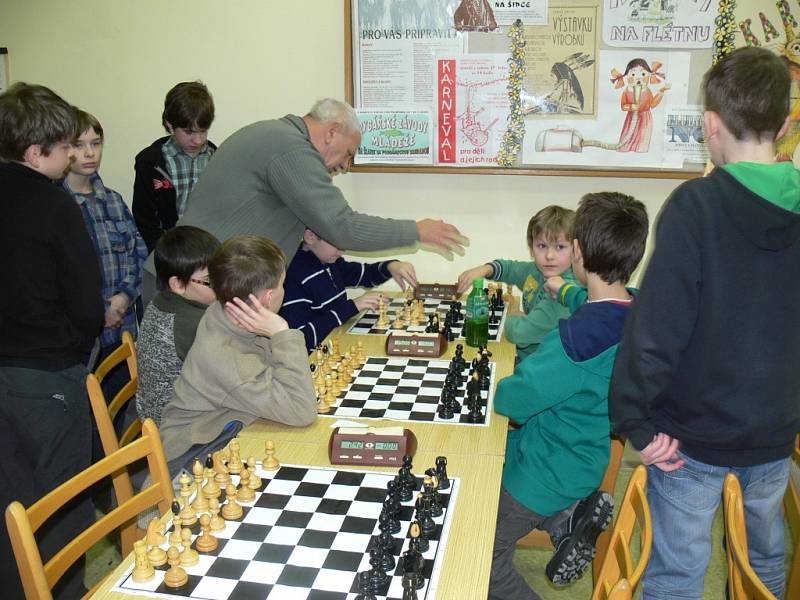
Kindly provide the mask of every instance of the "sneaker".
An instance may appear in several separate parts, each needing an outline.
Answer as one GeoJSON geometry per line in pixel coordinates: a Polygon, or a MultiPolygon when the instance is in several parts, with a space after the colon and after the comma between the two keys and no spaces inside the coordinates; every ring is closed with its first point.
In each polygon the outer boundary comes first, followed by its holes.
{"type": "Polygon", "coordinates": [[[555,551],[553,556],[546,566],[546,575],[555,586],[566,586],[580,578],[592,562],[596,552],[595,544],[598,536],[609,527],[612,518],[614,504],[612,496],[606,492],[597,490],[580,502],[569,519],[566,532],[558,540],[554,540],[555,551]]]}

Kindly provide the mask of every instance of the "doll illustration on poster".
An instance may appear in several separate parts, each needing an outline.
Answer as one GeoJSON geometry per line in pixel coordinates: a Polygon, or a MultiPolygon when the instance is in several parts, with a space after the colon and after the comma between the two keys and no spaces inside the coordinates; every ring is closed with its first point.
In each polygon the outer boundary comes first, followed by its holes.
{"type": "Polygon", "coordinates": [[[651,110],[658,106],[672,84],[666,83],[655,93],[651,92],[650,85],[659,83],[665,79],[665,74],[659,71],[662,65],[658,63],[653,63],[652,68],[643,58],[634,58],[627,65],[623,74],[616,69],[612,70],[612,81],[616,88],[624,87],[620,104],[621,110],[626,114],[619,140],[619,146],[615,149],[621,152],[634,152],[645,153],[649,151],[653,128],[653,121],[651,110]]]}

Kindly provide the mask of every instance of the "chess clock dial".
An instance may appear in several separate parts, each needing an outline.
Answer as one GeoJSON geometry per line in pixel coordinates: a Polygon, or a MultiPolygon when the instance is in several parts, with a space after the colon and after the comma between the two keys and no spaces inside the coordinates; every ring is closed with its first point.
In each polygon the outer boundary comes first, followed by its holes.
{"type": "Polygon", "coordinates": [[[440,357],[445,351],[447,347],[447,340],[442,334],[432,333],[415,333],[396,331],[391,333],[387,336],[386,347],[386,354],[390,356],[435,357],[440,357]]]}
{"type": "Polygon", "coordinates": [[[417,446],[416,438],[412,431],[399,427],[371,428],[336,428],[331,435],[329,442],[329,456],[331,464],[367,465],[382,466],[401,466],[403,455],[413,456],[417,446]]]}

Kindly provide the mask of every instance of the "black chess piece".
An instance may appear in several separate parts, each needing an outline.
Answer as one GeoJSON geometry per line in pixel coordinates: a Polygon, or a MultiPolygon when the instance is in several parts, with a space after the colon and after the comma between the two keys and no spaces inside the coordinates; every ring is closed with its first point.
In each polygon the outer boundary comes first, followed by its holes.
{"type": "Polygon", "coordinates": [[[213,463],[213,458],[211,454],[209,453],[206,458],[205,463],[205,467],[209,469],[213,469],[214,464],[213,463]]]}
{"type": "Polygon", "coordinates": [[[402,579],[403,594],[401,600],[418,600],[415,576],[413,572],[409,573],[404,573],[402,579]]]}
{"type": "Polygon", "coordinates": [[[469,412],[468,417],[467,417],[471,423],[483,423],[485,418],[482,411],[482,407],[479,398],[478,401],[474,402],[472,407],[469,412]]]}
{"type": "Polygon", "coordinates": [[[371,588],[373,592],[378,592],[380,588],[388,582],[389,577],[383,568],[384,554],[383,550],[380,547],[372,546],[369,551],[370,557],[369,562],[372,569],[369,571],[370,577],[371,588]]]}
{"type": "Polygon", "coordinates": [[[423,483],[423,493],[425,500],[429,503],[432,517],[435,518],[440,516],[443,514],[443,510],[438,493],[433,485],[433,480],[429,479],[428,478],[427,483],[423,483]]]}
{"type": "Polygon", "coordinates": [[[379,548],[379,554],[382,558],[382,569],[387,572],[394,570],[396,566],[396,562],[393,554],[394,548],[393,542],[386,543],[381,536],[374,536],[369,547],[369,552],[374,547],[379,548]]]}
{"type": "Polygon", "coordinates": [[[447,458],[444,456],[438,456],[436,459],[436,474],[438,481],[438,490],[445,490],[450,488],[450,481],[447,472],[447,458]]]}
{"type": "Polygon", "coordinates": [[[358,589],[359,593],[356,597],[356,600],[377,600],[376,597],[372,591],[372,587],[370,579],[370,571],[363,571],[358,573],[357,577],[358,581],[358,589]]]}
{"type": "Polygon", "coordinates": [[[394,480],[397,484],[397,488],[398,498],[401,502],[406,502],[410,501],[413,497],[413,490],[408,487],[404,482],[404,481],[399,473],[394,480]]]}
{"type": "Polygon", "coordinates": [[[173,515],[178,516],[181,511],[181,507],[177,499],[176,499],[172,501],[171,506],[171,510],[173,514],[173,515]]]}
{"type": "Polygon", "coordinates": [[[450,402],[446,396],[439,405],[437,411],[437,415],[442,419],[449,420],[454,418],[454,412],[450,402]]]}
{"type": "Polygon", "coordinates": [[[431,514],[431,510],[430,501],[425,499],[420,493],[416,503],[416,520],[418,520],[422,531],[427,536],[429,536],[435,532],[436,526],[431,514]]]}
{"type": "Polygon", "coordinates": [[[496,305],[492,304],[490,311],[489,325],[497,325],[499,321],[498,317],[496,315],[496,305]]]}
{"type": "Polygon", "coordinates": [[[395,534],[399,532],[401,527],[399,520],[394,513],[393,508],[392,502],[388,497],[384,500],[382,509],[381,514],[386,514],[389,519],[389,525],[391,533],[395,534]]]}

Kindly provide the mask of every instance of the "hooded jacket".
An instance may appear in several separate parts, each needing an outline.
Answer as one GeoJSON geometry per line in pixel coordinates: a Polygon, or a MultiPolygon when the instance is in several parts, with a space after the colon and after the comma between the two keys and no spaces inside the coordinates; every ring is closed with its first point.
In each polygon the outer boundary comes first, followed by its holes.
{"type": "Polygon", "coordinates": [[[615,430],[632,441],[637,450],[644,448],[659,431],[679,439],[683,453],[697,460],[719,466],[751,466],[789,457],[800,425],[800,218],[800,173],[789,162],[770,165],[740,163],[715,169],[709,177],[689,181],[677,188],[662,210],[656,232],[656,247],[627,322],[614,370],[610,398],[610,412],[615,430]]]}

